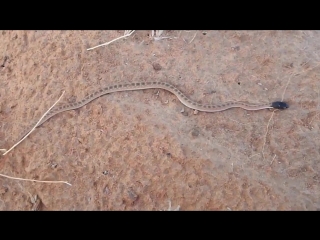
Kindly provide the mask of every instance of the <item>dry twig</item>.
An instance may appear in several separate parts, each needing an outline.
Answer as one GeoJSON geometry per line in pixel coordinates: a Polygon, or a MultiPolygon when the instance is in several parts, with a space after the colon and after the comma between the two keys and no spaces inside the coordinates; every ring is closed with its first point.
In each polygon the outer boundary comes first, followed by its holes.
{"type": "Polygon", "coordinates": [[[63,91],[63,92],[57,101],[47,110],[36,124],[21,140],[12,146],[9,150],[2,154],[3,156],[10,152],[11,150],[19,144],[27,137],[31,134],[42,120],[48,112],[50,112],[51,109],[59,102],[63,95],[65,91],[63,91]]]}
{"type": "Polygon", "coordinates": [[[71,184],[65,181],[44,181],[40,180],[28,179],[13,177],[7,175],[1,174],[0,175],[1,176],[7,178],[16,180],[29,181],[34,182],[49,183],[62,183],[66,184],[70,186],[72,186],[71,184]]]}
{"type": "Polygon", "coordinates": [[[89,50],[87,51],[92,50],[99,47],[111,44],[111,43],[121,39],[127,37],[131,35],[136,31],[134,30],[126,30],[123,36],[117,38],[105,43],[98,45],[94,47],[89,48],[86,50],[89,50]]]}

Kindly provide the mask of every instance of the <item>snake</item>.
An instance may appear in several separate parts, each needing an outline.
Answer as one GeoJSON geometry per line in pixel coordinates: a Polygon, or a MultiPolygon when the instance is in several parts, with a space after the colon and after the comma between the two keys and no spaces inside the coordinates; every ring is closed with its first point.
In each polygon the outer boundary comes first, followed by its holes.
{"type": "MultiPolygon", "coordinates": [[[[200,111],[207,112],[218,112],[233,108],[241,108],[247,110],[253,111],[265,109],[286,109],[290,107],[286,102],[278,101],[266,104],[262,104],[256,105],[243,102],[228,102],[220,104],[212,105],[208,105],[195,102],[190,99],[183,93],[177,88],[171,84],[166,82],[155,81],[153,82],[142,82],[128,83],[112,85],[102,88],[88,95],[81,100],[75,103],[71,103],[55,107],[44,116],[37,126],[38,127],[51,118],[59,113],[80,108],[92,101],[104,95],[115,92],[128,91],[140,90],[149,89],[163,89],[168,91],[174,94],[179,100],[182,104],[189,108],[200,111]]],[[[38,121],[37,121],[24,131],[17,140],[21,140],[26,134],[28,134],[38,121]]]]}

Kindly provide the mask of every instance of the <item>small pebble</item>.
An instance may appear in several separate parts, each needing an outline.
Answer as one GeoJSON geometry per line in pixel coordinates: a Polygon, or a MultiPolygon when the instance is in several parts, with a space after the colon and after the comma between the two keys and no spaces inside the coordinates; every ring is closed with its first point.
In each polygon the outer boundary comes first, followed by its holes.
{"type": "Polygon", "coordinates": [[[160,71],[162,68],[160,64],[158,63],[154,63],[152,64],[155,71],[160,71]]]}
{"type": "Polygon", "coordinates": [[[195,137],[199,136],[200,133],[198,129],[194,128],[193,130],[192,128],[191,134],[194,138],[195,137]]]}
{"type": "Polygon", "coordinates": [[[136,201],[138,198],[138,196],[132,188],[129,188],[128,190],[128,194],[130,198],[132,201],[136,201]]]}
{"type": "Polygon", "coordinates": [[[58,164],[56,163],[51,163],[51,168],[56,168],[58,164]]]}
{"type": "Polygon", "coordinates": [[[188,116],[188,112],[184,111],[180,112],[183,114],[181,115],[188,116]]]}
{"type": "Polygon", "coordinates": [[[108,187],[105,187],[104,192],[105,194],[109,194],[110,191],[108,187]]]}

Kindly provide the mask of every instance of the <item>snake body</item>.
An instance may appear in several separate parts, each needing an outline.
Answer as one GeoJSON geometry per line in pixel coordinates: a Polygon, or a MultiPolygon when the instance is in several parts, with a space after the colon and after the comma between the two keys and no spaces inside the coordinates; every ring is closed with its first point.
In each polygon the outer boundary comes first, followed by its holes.
{"type": "MultiPolygon", "coordinates": [[[[254,105],[241,102],[230,102],[217,105],[208,105],[202,104],[195,102],[190,99],[177,88],[170,83],[162,82],[138,82],[136,83],[128,83],[113,85],[102,88],[87,96],[80,101],[75,103],[66,104],[59,107],[54,108],[49,112],[45,116],[37,126],[37,127],[41,125],[48,120],[59,113],[71,110],[77,109],[87,104],[97,98],[103,95],[110,93],[124,91],[128,91],[148,89],[163,89],[168,91],[174,94],[179,99],[181,103],[188,107],[199,111],[210,112],[217,112],[226,110],[232,108],[241,108],[247,110],[256,110],[276,108],[281,109],[289,108],[287,104],[283,102],[277,102],[266,104],[254,105]]],[[[22,134],[20,136],[19,140],[23,138],[31,129],[37,122],[36,122],[22,134]]]]}

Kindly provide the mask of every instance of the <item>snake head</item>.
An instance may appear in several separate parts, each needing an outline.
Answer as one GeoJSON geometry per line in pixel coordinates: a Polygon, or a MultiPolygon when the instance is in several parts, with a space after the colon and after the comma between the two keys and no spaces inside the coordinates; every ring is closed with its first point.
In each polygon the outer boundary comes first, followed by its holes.
{"type": "Polygon", "coordinates": [[[273,102],[271,105],[271,107],[275,108],[276,109],[285,109],[289,108],[289,106],[286,102],[276,101],[277,102],[273,102]]]}

